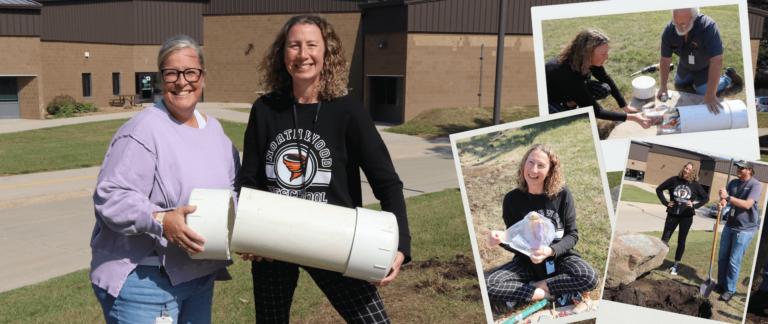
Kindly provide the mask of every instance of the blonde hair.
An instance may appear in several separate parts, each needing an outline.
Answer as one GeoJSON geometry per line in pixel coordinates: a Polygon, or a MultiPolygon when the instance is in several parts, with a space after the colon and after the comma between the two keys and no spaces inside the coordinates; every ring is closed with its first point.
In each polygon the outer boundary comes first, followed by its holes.
{"type": "Polygon", "coordinates": [[[609,37],[602,32],[596,29],[587,29],[582,31],[562,50],[558,56],[558,61],[561,63],[568,61],[572,70],[578,72],[583,75],[587,75],[590,71],[592,56],[596,47],[609,43],[609,37]]]}
{"type": "Polygon", "coordinates": [[[262,85],[267,91],[274,92],[292,93],[292,79],[285,65],[284,60],[287,36],[291,28],[296,25],[305,24],[317,26],[321,32],[325,46],[324,51],[323,66],[320,76],[320,82],[318,90],[318,98],[322,100],[329,100],[346,95],[348,82],[347,63],[341,41],[331,24],[321,17],[313,15],[300,15],[293,17],[287,21],[280,31],[260,64],[259,69],[263,72],[262,85]]]}
{"type": "Polygon", "coordinates": [[[696,169],[694,168],[694,164],[691,162],[687,162],[681,169],[678,175],[681,178],[686,180],[690,182],[696,181],[698,178],[698,173],[696,169]],[[687,177],[684,176],[684,170],[687,165],[691,165],[691,171],[689,176],[687,177]]]}
{"type": "Polygon", "coordinates": [[[180,34],[167,39],[161,46],[157,59],[158,71],[162,69],[165,61],[170,55],[179,50],[186,48],[192,48],[197,54],[201,69],[205,70],[205,61],[202,49],[198,43],[192,38],[186,35],[180,34]]]}
{"type": "Polygon", "coordinates": [[[563,174],[560,161],[553,149],[548,146],[540,144],[535,144],[526,152],[521,161],[518,172],[518,188],[526,192],[528,191],[528,186],[524,176],[524,170],[527,160],[532,152],[539,151],[547,155],[549,160],[549,170],[544,182],[544,193],[550,198],[555,198],[557,194],[561,191],[565,185],[564,175],[563,174]]]}

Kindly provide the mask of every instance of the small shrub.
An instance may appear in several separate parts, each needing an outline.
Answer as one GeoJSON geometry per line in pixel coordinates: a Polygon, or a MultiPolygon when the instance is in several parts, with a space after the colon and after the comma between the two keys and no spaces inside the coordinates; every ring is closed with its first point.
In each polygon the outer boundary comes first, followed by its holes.
{"type": "Polygon", "coordinates": [[[78,103],[75,99],[68,95],[59,95],[50,102],[46,108],[47,112],[55,118],[70,117],[80,113],[85,113],[98,111],[98,107],[92,103],[78,103]]]}

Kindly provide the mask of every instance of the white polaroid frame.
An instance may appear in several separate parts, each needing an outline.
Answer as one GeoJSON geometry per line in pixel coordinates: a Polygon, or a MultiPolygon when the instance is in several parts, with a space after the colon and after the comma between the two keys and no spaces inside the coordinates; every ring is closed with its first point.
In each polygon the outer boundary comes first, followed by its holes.
{"type": "MultiPolygon", "coordinates": [[[[614,212],[603,159],[600,149],[599,140],[593,108],[580,108],[554,115],[532,118],[514,122],[467,131],[450,135],[450,141],[464,209],[476,269],[486,316],[488,323],[493,323],[493,318],[484,278],[483,266],[480,257],[471,212],[456,144],[460,140],[484,134],[522,127],[579,115],[588,115],[600,174],[606,206],[611,227],[611,243],[613,238],[613,231],[615,220],[614,212]]],[[[552,323],[566,323],[595,318],[601,310],[592,311],[560,318],[550,321],[552,323]]],[[[604,270],[602,278],[606,278],[608,256],[603,266],[604,270]]],[[[603,282],[601,282],[599,288],[602,294],[603,282]]]]}
{"type": "MultiPolygon", "coordinates": [[[[655,136],[634,139],[695,150],[714,150],[720,155],[732,156],[747,160],[760,160],[755,102],[754,81],[746,0],[681,0],[677,1],[655,0],[636,1],[626,0],[615,0],[532,7],[531,9],[534,52],[540,116],[549,115],[546,89],[545,60],[543,47],[542,20],[548,20],[654,11],[669,10],[677,8],[728,5],[738,5],[742,52],[742,61],[744,68],[744,83],[748,110],[749,128],[655,136]]],[[[600,141],[607,171],[620,171],[624,169],[628,152],[630,138],[600,141]]]]}
{"type": "MultiPolygon", "coordinates": [[[[635,305],[627,304],[605,300],[601,300],[601,310],[598,315],[598,322],[601,321],[612,323],[616,322],[638,324],[645,324],[654,321],[662,323],[723,323],[723,322],[670,312],[635,305]],[[629,313],[633,313],[630,318],[625,315],[629,313]]],[[[756,263],[762,237],[762,229],[765,224],[765,220],[766,208],[768,208],[768,193],[763,200],[759,202],[761,217],[760,225],[755,236],[751,239],[756,241],[757,246],[754,254],[751,260],[750,274],[754,273],[755,268],[763,265],[757,265],[756,263]]],[[[692,150],[698,153],[717,157],[723,159],[729,159],[730,157],[720,155],[707,150],[692,150]]],[[[618,201],[621,201],[625,180],[623,171],[618,201]]],[[[742,323],[746,322],[747,310],[746,304],[742,313],[742,323]]],[[[750,275],[748,287],[751,289],[755,277],[750,275]]],[[[656,143],[674,149],[684,149],[682,148],[668,145],[664,143],[656,143]]],[[[767,163],[753,160],[751,163],[755,164],[768,165],[767,163]]],[[[620,215],[617,203],[616,210],[616,223],[620,215]]],[[[751,296],[751,290],[747,290],[747,301],[751,296]]],[[[614,235],[618,228],[618,224],[614,223],[614,235]]],[[[607,262],[610,263],[610,252],[607,262]]]]}

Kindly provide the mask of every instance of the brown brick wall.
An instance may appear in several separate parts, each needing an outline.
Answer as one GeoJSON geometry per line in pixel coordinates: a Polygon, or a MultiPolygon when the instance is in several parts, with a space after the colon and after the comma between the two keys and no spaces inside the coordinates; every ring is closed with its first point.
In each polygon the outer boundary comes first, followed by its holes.
{"type": "MultiPolygon", "coordinates": [[[[112,72],[119,72],[121,76],[121,93],[126,94],[135,93],[134,78],[134,50],[132,45],[92,44],[60,42],[42,42],[43,87],[44,91],[43,104],[46,104],[57,95],[67,94],[79,101],[90,102],[100,106],[107,106],[110,99],[114,98],[112,90],[112,72]],[[81,77],[82,73],[91,73],[92,85],[90,98],[83,98],[82,81],[81,77]],[[89,58],[85,58],[84,53],[89,51],[89,58]]],[[[157,69],[152,67],[152,71],[157,69]]]]}
{"type": "MultiPolygon", "coordinates": [[[[205,93],[206,101],[221,102],[252,102],[257,98],[257,94],[263,90],[259,83],[261,76],[258,70],[258,65],[282,26],[292,15],[245,15],[241,16],[205,16],[203,33],[205,41],[207,76],[205,93]],[[248,44],[253,44],[253,49],[247,54],[248,44]]],[[[363,38],[359,35],[360,13],[321,14],[332,24],[342,41],[346,56],[350,63],[351,76],[349,85],[355,96],[361,96],[362,84],[361,58],[362,44],[357,40],[363,38]],[[357,60],[352,60],[354,53],[357,60]]]]}
{"type": "MultiPolygon", "coordinates": [[[[486,35],[435,34],[412,34],[408,35],[408,43],[405,116],[407,120],[421,112],[432,108],[478,106],[478,92],[480,77],[480,47],[484,44],[482,106],[493,106],[496,51],[496,36],[486,35]]],[[[505,40],[504,77],[502,84],[502,106],[518,105],[537,105],[536,80],[532,36],[507,36],[505,40]]]]}
{"type": "Polygon", "coordinates": [[[756,68],[756,64],[758,51],[760,43],[760,39],[751,39],[750,42],[751,48],[752,66],[753,72],[756,68]]]}
{"type": "Polygon", "coordinates": [[[39,37],[0,37],[0,66],[0,74],[12,74],[39,75],[41,72],[41,62],[40,57],[41,45],[39,37]]]}
{"type": "Polygon", "coordinates": [[[641,161],[629,159],[627,161],[627,168],[633,170],[641,171],[645,172],[646,170],[646,163],[645,161],[641,161]]]}
{"type": "Polygon", "coordinates": [[[42,101],[42,87],[40,81],[40,77],[18,77],[17,82],[19,89],[19,101],[20,117],[30,119],[42,119],[46,115],[45,106],[42,101]]]}
{"type": "MultiPolygon", "coordinates": [[[[678,174],[684,165],[688,162],[693,162],[695,169],[700,170],[700,162],[696,160],[687,159],[674,156],[664,155],[653,152],[649,152],[647,162],[646,173],[644,178],[644,182],[655,185],[658,185],[667,179],[678,174]]],[[[701,183],[704,185],[710,185],[707,183],[701,183]]]]}

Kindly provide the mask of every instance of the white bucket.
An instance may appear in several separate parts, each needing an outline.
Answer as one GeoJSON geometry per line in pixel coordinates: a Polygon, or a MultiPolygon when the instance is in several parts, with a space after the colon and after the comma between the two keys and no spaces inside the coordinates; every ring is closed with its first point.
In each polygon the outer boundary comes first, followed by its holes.
{"type": "Polygon", "coordinates": [[[639,76],[632,80],[633,93],[633,97],[643,100],[649,99],[653,98],[655,94],[655,90],[656,80],[649,76],[639,76]]]}

